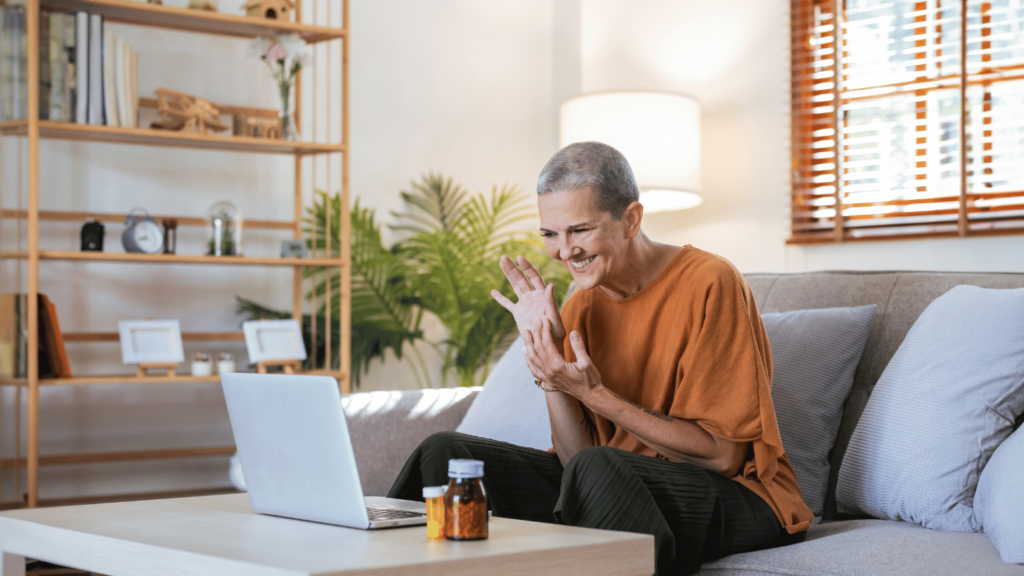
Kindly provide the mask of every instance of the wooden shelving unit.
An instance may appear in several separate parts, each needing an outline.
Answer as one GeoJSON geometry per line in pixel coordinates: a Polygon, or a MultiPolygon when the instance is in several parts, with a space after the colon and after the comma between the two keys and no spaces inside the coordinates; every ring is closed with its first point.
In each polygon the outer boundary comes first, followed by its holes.
{"type": "Polygon", "coordinates": [[[277,33],[296,33],[311,44],[327,41],[345,39],[348,27],[336,28],[273,20],[256,19],[244,16],[197,10],[189,10],[128,0],[41,0],[42,7],[55,10],[72,11],[82,10],[103,16],[108,21],[144,26],[247,38],[273,35],[277,33]]]}
{"type": "MultiPolygon", "coordinates": [[[[87,261],[129,263],[188,264],[205,264],[219,266],[235,266],[242,265],[298,267],[320,267],[343,266],[334,258],[317,258],[289,259],[277,257],[221,257],[198,255],[118,253],[59,251],[43,250],[38,253],[39,260],[87,261]]],[[[28,255],[22,251],[18,253],[0,253],[0,258],[17,259],[27,259],[28,255]]]]}
{"type": "MultiPolygon", "coordinates": [[[[328,322],[334,314],[340,318],[340,341],[332,344],[330,331],[323,335],[326,342],[325,366],[332,367],[332,351],[336,348],[339,368],[313,372],[336,377],[343,393],[349,391],[350,308],[349,297],[349,121],[348,0],[327,2],[341,10],[341,27],[331,27],[330,6],[323,26],[314,7],[311,18],[302,18],[302,0],[297,0],[295,23],[171,7],[129,0],[26,0],[28,61],[28,119],[0,123],[0,136],[27,139],[28,156],[27,209],[10,209],[0,205],[0,220],[26,220],[28,234],[11,250],[0,245],[0,260],[25,261],[28,285],[20,289],[32,303],[41,290],[39,268],[44,261],[101,262],[124,266],[133,264],[166,265],[251,266],[292,268],[293,316],[300,319],[306,310],[328,322]],[[312,126],[326,126],[328,134],[340,132],[340,141],[317,137],[316,127],[308,141],[290,141],[79,124],[39,120],[39,11],[84,11],[103,16],[109,22],[243,38],[294,32],[311,44],[340,42],[340,62],[328,55],[326,67],[317,65],[314,51],[312,86],[330,86],[335,73],[340,74],[341,102],[328,102],[325,119],[310,117],[312,126]],[[40,140],[49,139],[294,156],[294,211],[291,220],[245,220],[244,229],[289,231],[294,239],[303,239],[303,172],[318,174],[325,167],[329,179],[333,162],[341,178],[341,246],[331,246],[330,237],[323,242],[327,246],[304,259],[284,259],[272,256],[219,257],[187,254],[163,255],[45,250],[40,248],[40,221],[80,222],[91,218],[115,224],[123,220],[123,214],[81,211],[40,210],[40,140]],[[331,288],[308,303],[302,299],[306,270],[321,274],[340,273],[340,307],[332,308],[331,288]]],[[[39,377],[38,354],[40,343],[38,310],[32,305],[27,313],[27,376],[23,378],[0,378],[0,384],[27,390],[26,454],[0,458],[0,474],[12,469],[16,475],[25,469],[25,500],[0,501],[0,508],[124,500],[158,496],[224,492],[220,489],[147,494],[112,495],[47,501],[39,499],[39,467],[109,462],[224,456],[234,453],[234,446],[166,448],[117,452],[39,455],[39,393],[42,386],[131,385],[164,384],[187,385],[220,381],[218,376],[198,377],[187,375],[139,377],[135,374],[87,375],[56,379],[39,377]]],[[[183,332],[184,341],[243,341],[242,333],[234,330],[222,332],[183,332]]],[[[111,332],[65,332],[65,342],[118,342],[118,334],[111,332]]],[[[206,219],[196,216],[153,216],[177,218],[180,226],[206,226],[206,219]]],[[[303,77],[296,85],[296,120],[301,118],[303,77]]],[[[152,103],[143,97],[144,106],[152,103]]]]}
{"type": "MultiPolygon", "coordinates": [[[[72,140],[137,145],[203,149],[239,152],[305,155],[339,153],[345,152],[345,145],[307,142],[293,142],[244,137],[136,128],[115,127],[50,121],[36,121],[39,130],[38,137],[45,139],[72,140]]],[[[28,136],[29,123],[27,119],[0,124],[0,134],[10,136],[28,136]]]]}

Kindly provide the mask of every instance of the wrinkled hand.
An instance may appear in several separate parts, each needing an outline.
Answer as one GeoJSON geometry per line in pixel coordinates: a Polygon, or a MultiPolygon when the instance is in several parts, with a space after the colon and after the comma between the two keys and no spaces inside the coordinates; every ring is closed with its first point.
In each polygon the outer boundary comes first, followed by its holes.
{"type": "Polygon", "coordinates": [[[535,378],[542,381],[542,386],[547,392],[555,391],[567,393],[586,403],[588,396],[602,387],[600,374],[587,353],[582,337],[574,330],[570,336],[570,343],[576,357],[576,362],[568,363],[555,346],[548,323],[545,319],[539,328],[529,333],[524,339],[526,346],[525,356],[528,367],[535,378]]]}
{"type": "Polygon", "coordinates": [[[548,321],[552,336],[557,342],[565,339],[565,331],[553,293],[553,284],[546,285],[537,269],[523,257],[517,257],[522,270],[507,256],[502,256],[499,263],[504,274],[511,284],[518,300],[515,304],[496,290],[491,291],[492,297],[513,315],[521,336],[525,339],[529,333],[540,327],[544,320],[548,321]]]}

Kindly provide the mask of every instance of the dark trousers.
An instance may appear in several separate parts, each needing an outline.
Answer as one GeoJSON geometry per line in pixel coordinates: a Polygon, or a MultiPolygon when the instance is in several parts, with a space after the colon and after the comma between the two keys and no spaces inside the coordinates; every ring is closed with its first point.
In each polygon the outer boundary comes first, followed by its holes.
{"type": "Polygon", "coordinates": [[[673,463],[608,447],[589,448],[578,454],[563,468],[556,454],[454,432],[441,432],[428,437],[409,458],[390,491],[389,497],[422,501],[422,487],[448,484],[448,459],[463,458],[482,460],[489,507],[496,516],[593,528],[650,534],[654,536],[658,574],[688,574],[697,570],[702,563],[731,554],[762,549],[803,541],[804,533],[789,535],[766,502],[738,483],[688,463],[673,463]]]}

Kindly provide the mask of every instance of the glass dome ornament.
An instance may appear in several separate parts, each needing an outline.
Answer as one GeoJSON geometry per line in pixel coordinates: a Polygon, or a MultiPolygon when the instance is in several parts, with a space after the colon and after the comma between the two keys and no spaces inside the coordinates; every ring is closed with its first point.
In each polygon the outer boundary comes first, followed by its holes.
{"type": "Polygon", "coordinates": [[[243,256],[243,251],[242,235],[243,231],[243,221],[240,211],[233,203],[226,201],[215,203],[208,211],[207,255],[218,256],[243,256]]]}

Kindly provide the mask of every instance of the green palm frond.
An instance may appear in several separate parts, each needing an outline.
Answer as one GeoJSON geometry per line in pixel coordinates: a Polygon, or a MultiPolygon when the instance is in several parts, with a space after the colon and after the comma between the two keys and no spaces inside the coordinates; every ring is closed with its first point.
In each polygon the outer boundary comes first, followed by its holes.
{"type": "MultiPolygon", "coordinates": [[[[440,182],[451,183],[439,177],[426,177],[422,186],[413,187],[420,195],[407,201],[425,214],[458,213],[459,219],[451,224],[442,224],[439,219],[426,229],[416,215],[394,214],[399,223],[394,229],[411,230],[416,228],[417,233],[402,241],[400,247],[414,265],[416,272],[416,288],[423,308],[438,317],[448,330],[448,337],[443,344],[442,379],[454,371],[461,385],[474,385],[480,372],[486,378],[486,369],[496,353],[509,343],[516,330],[513,319],[490,295],[491,289],[497,289],[508,297],[513,297],[513,291],[498,266],[499,255],[522,255],[537,263],[548,261],[538,236],[515,229],[511,226],[534,215],[521,192],[510,186],[492,189],[490,196],[475,196],[463,201],[458,209],[441,205],[450,197],[441,193],[440,182]]],[[[559,268],[550,279],[566,283],[567,272],[559,268]]]]}
{"type": "MultiPolygon", "coordinates": [[[[390,348],[398,359],[402,359],[404,342],[414,342],[424,336],[419,327],[423,316],[412,288],[411,278],[412,270],[398,252],[386,249],[383,245],[379,226],[375,223],[375,210],[360,207],[358,198],[350,212],[351,291],[350,298],[352,325],[352,362],[353,382],[357,383],[375,357],[383,360],[385,351],[390,348]]],[[[331,224],[330,229],[332,256],[340,254],[341,195],[331,197],[323,191],[317,191],[313,205],[308,211],[305,230],[311,248],[322,253],[326,250],[327,214],[331,210],[331,224]]],[[[329,276],[321,269],[307,269],[306,275],[314,275],[312,294],[318,302],[318,313],[322,315],[329,286],[330,290],[332,315],[337,318],[340,313],[341,284],[339,271],[333,270],[329,276]]]]}
{"type": "Polygon", "coordinates": [[[401,221],[391,229],[414,233],[437,230],[452,230],[460,217],[467,192],[450,178],[446,179],[438,174],[430,173],[422,177],[422,183],[411,182],[412,192],[402,190],[400,194],[411,210],[405,213],[392,212],[393,216],[401,221]]]}

